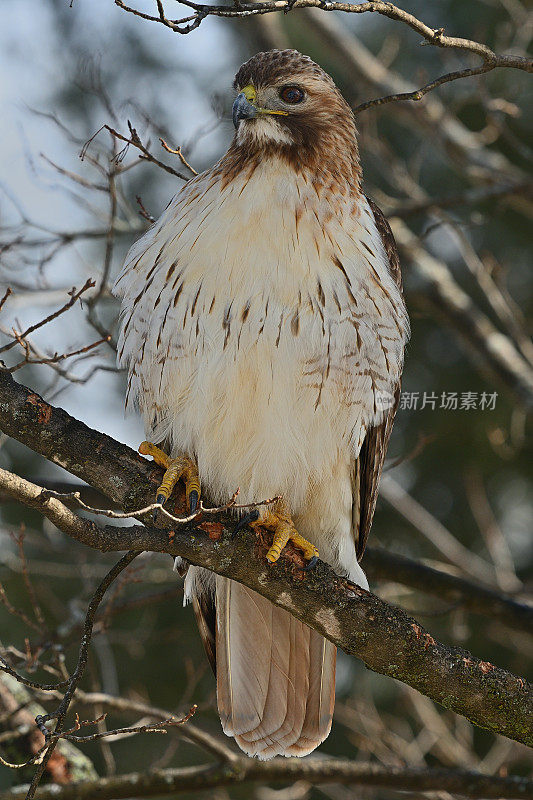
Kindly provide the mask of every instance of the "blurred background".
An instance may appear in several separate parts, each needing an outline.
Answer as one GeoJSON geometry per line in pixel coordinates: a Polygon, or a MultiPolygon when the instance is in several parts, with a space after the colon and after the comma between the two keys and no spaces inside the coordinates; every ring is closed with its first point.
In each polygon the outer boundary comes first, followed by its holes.
{"type": "MultiPolygon", "coordinates": [[[[136,448],[144,437],[139,418],[124,415],[125,376],[115,368],[116,303],[109,291],[128,247],[164,209],[185,178],[212,165],[231,141],[232,79],[239,65],[259,49],[296,47],[329,71],[351,105],[420,86],[440,74],[471,65],[467,56],[426,46],[409,27],[378,16],[300,11],[241,20],[208,19],[188,36],[124,12],[109,0],[20,0],[0,3],[1,131],[0,196],[0,296],[12,289],[0,313],[0,346],[68,302],[68,292],[91,278],[96,282],[69,311],[27,337],[29,350],[20,345],[1,356],[9,366],[76,351],[110,335],[110,341],[71,358],[21,367],[13,376],[84,422],[136,448]],[[170,172],[101,129],[80,159],[83,144],[106,124],[129,139],[128,120],[151,156],[171,168],[170,172]],[[179,146],[186,163],[160,146],[159,136],[173,149],[179,146]]],[[[358,117],[365,190],[389,217],[400,246],[412,334],[405,366],[402,401],[392,439],[370,543],[528,600],[533,595],[532,456],[527,413],[533,394],[531,228],[533,220],[532,138],[533,92],[530,75],[509,69],[446,84],[416,103],[396,102],[362,111],[358,117]]],[[[198,703],[194,724],[218,736],[214,680],[205,660],[191,609],[181,609],[182,588],[167,556],[142,557],[116,588],[94,640],[84,687],[178,712],[198,703]]],[[[1,646],[13,665],[30,672],[41,662],[51,675],[75,662],[86,601],[114,559],[76,544],[28,509],[3,501],[0,513],[1,646]],[[25,571],[17,537],[24,533],[25,571]],[[36,616],[27,573],[41,610],[36,616]]],[[[461,766],[492,773],[529,774],[533,761],[526,748],[474,727],[403,685],[367,671],[361,663],[339,654],[335,724],[320,753],[392,765],[461,766]]],[[[394,583],[381,581],[371,586],[380,596],[409,610],[441,641],[462,645],[484,659],[531,678],[532,637],[394,583]]],[[[402,6],[432,27],[488,44],[497,52],[531,53],[533,15],[522,0],[407,0],[402,6]]],[[[134,768],[190,765],[206,761],[201,750],[176,735],[147,735],[85,746],[79,774],[127,772],[134,768]]],[[[398,797],[395,791],[298,784],[279,794],[271,787],[220,789],[211,797],[298,798],[398,797]]],[[[0,439],[0,466],[48,486],[71,487],[73,478],[6,437],[0,439]]],[[[0,766],[0,789],[28,779],[0,766]]],[[[138,1],[136,8],[153,13],[153,3],[138,1]]],[[[4,683],[4,699],[14,688],[4,683]]]]}

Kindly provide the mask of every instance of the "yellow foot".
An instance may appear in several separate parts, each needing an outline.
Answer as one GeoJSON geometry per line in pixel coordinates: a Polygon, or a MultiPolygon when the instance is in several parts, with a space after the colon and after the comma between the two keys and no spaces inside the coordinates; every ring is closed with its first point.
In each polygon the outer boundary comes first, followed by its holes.
{"type": "Polygon", "coordinates": [[[195,511],[199,502],[201,486],[197,466],[188,455],[182,455],[175,458],[171,458],[157,446],[144,440],[138,448],[139,454],[152,456],[157,464],[165,469],[163,479],[157,491],[156,502],[163,504],[168,500],[176,483],[182,478],[185,482],[187,502],[191,512],[195,511]]]}
{"type": "Polygon", "coordinates": [[[273,563],[278,560],[284,547],[290,541],[301,550],[304,556],[309,562],[307,569],[312,568],[318,559],[319,555],[317,548],[298,533],[290,515],[281,500],[270,510],[264,508],[258,520],[250,523],[252,529],[258,526],[274,531],[273,543],[268,552],[266,557],[269,562],[273,563]]]}

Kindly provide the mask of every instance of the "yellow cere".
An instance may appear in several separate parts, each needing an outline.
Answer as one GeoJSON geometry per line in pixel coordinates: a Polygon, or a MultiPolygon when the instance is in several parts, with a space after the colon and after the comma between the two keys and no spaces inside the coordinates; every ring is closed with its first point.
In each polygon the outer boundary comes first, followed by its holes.
{"type": "Polygon", "coordinates": [[[243,93],[247,101],[253,104],[256,109],[262,114],[281,115],[287,115],[290,113],[283,110],[272,110],[259,107],[255,105],[256,95],[256,88],[250,84],[246,86],[240,91],[243,93]]]}
{"type": "Polygon", "coordinates": [[[255,101],[256,97],[256,91],[253,85],[252,86],[251,84],[246,86],[242,89],[242,93],[243,93],[247,101],[252,102],[252,103],[255,101]]]}

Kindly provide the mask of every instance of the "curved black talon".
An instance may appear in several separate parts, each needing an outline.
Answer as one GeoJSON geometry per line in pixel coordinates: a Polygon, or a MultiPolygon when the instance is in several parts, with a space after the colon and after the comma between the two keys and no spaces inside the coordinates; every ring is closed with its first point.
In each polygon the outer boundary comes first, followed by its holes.
{"type": "MultiPolygon", "coordinates": [[[[166,498],[163,494],[158,494],[156,497],[156,503],[160,503],[158,504],[164,505],[166,498]]],[[[158,508],[153,510],[152,518],[154,523],[157,521],[158,512],[158,508]]]]}
{"type": "Polygon", "coordinates": [[[251,522],[255,522],[259,517],[259,511],[253,510],[244,515],[239,521],[235,527],[231,534],[232,538],[240,531],[244,528],[251,522]]]}
{"type": "Polygon", "coordinates": [[[314,567],[318,561],[318,556],[314,555],[310,560],[306,566],[305,565],[304,571],[309,571],[314,568],[314,567]]]}
{"type": "Polygon", "coordinates": [[[189,509],[191,513],[195,512],[198,505],[199,495],[196,490],[192,490],[189,495],[188,502],[189,500],[189,509]]]}

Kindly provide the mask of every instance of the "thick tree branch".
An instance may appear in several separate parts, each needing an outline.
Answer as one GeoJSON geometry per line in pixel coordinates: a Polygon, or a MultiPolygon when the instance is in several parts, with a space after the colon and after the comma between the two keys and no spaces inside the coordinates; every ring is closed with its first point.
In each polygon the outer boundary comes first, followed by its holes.
{"type": "MultiPolygon", "coordinates": [[[[476,798],[531,798],[533,794],[533,782],[525,778],[488,776],[464,770],[388,767],[372,764],[357,764],[352,761],[331,759],[280,759],[264,762],[239,756],[232,764],[208,765],[187,768],[161,770],[100,778],[96,781],[86,781],[63,787],[55,785],[39,789],[34,796],[37,800],[116,800],[120,798],[166,796],[188,791],[201,790],[248,783],[303,780],[312,784],[337,783],[348,785],[387,787],[397,790],[418,792],[435,791],[447,791],[463,797],[476,798]]],[[[24,797],[25,787],[0,792],[0,800],[18,800],[24,797]]]]}
{"type": "MultiPolygon", "coordinates": [[[[7,373],[0,371],[0,430],[85,481],[126,510],[137,509],[150,504],[161,477],[160,470],[128,447],[101,433],[94,431],[59,408],[49,405],[33,391],[18,383],[7,373]]],[[[483,586],[423,566],[414,561],[368,547],[365,557],[365,564],[371,576],[396,581],[439,597],[523,631],[533,631],[532,608],[483,586]]],[[[79,529],[80,542],[85,535],[89,545],[94,539],[93,523],[77,516],[68,509],[61,512],[67,523],[79,529]]],[[[51,498],[47,507],[51,514],[64,506],[51,498]]]]}
{"type": "Polygon", "coordinates": [[[126,510],[144,507],[153,501],[153,491],[159,484],[161,472],[153,463],[148,461],[129,448],[106,435],[93,430],[72,417],[61,408],[55,408],[47,403],[36,393],[17,383],[6,371],[0,370],[0,428],[4,433],[21,442],[34,451],[96,488],[126,510]]]}
{"type": "MultiPolygon", "coordinates": [[[[376,548],[367,548],[365,555],[365,568],[370,577],[393,581],[434,596],[443,601],[458,605],[471,612],[483,615],[492,621],[497,621],[522,632],[533,633],[533,607],[516,601],[512,598],[494,590],[453,575],[442,572],[408,558],[376,548]]],[[[53,496],[43,496],[41,488],[17,476],[0,469],[0,487],[5,494],[15,497],[25,504],[38,509],[58,527],[84,544],[93,547],[101,536],[101,530],[94,522],[81,518],[53,496]]]]}
{"type": "MultiPolygon", "coordinates": [[[[207,537],[198,520],[165,531],[139,525],[128,527],[102,527],[79,518],[58,500],[43,494],[39,487],[7,473],[4,477],[4,488],[28,504],[38,508],[66,533],[101,551],[119,550],[165,552],[176,555],[247,585],[309,624],[350,654],[362,659],[371,669],[401,680],[447,708],[464,715],[473,723],[533,746],[533,687],[506,671],[472,657],[466,652],[437,643],[418,623],[401,611],[339,577],[322,561],[311,573],[302,573],[287,557],[271,567],[264,559],[264,548],[248,530],[234,540],[228,534],[216,541],[207,537]]],[[[4,371],[0,376],[1,429],[90,484],[130,511],[147,505],[160,474],[158,470],[125,446],[75,420],[62,410],[53,408],[35,393],[20,386],[4,371]]],[[[232,529],[232,516],[224,512],[219,518],[226,535],[232,529]]]]}

